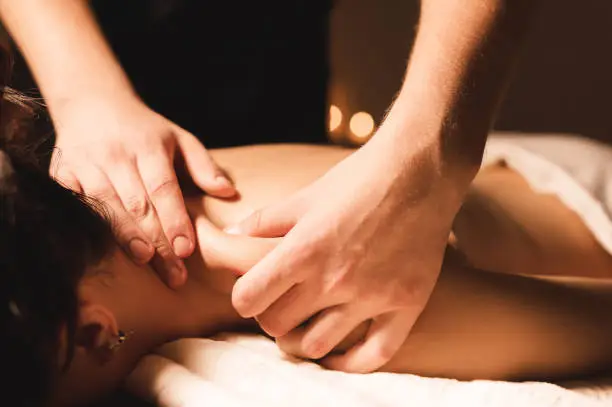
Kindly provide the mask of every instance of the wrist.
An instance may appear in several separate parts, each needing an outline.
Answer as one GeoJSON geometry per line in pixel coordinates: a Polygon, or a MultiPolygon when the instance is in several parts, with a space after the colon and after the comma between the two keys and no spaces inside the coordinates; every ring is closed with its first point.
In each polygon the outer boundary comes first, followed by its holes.
{"type": "Polygon", "coordinates": [[[404,163],[416,160],[425,161],[427,165],[440,181],[449,182],[459,185],[469,185],[479,170],[488,133],[488,125],[478,118],[474,119],[463,116],[458,116],[453,112],[448,112],[431,105],[423,105],[415,106],[408,101],[398,99],[390,111],[388,116],[372,140],[383,145],[387,149],[387,153],[397,157],[394,162],[404,163]]]}
{"type": "Polygon", "coordinates": [[[93,66],[90,61],[75,59],[66,61],[67,69],[60,74],[55,70],[56,75],[46,75],[44,80],[40,81],[41,90],[53,118],[61,117],[75,108],[92,103],[97,104],[110,101],[135,100],[139,98],[126,74],[112,55],[97,55],[92,59],[98,62],[93,66]]]}
{"type": "Polygon", "coordinates": [[[480,168],[480,160],[470,159],[457,158],[457,154],[445,153],[443,129],[436,120],[427,120],[421,115],[413,120],[399,120],[391,114],[367,146],[371,151],[370,160],[378,159],[382,169],[379,173],[385,180],[386,190],[398,197],[398,202],[429,202],[436,206],[436,210],[440,215],[440,221],[444,223],[443,219],[452,220],[459,209],[471,183],[480,168]]]}
{"type": "Polygon", "coordinates": [[[54,121],[64,121],[76,111],[85,108],[99,110],[103,105],[105,110],[111,107],[125,105],[126,100],[127,102],[141,101],[139,97],[132,89],[130,85],[126,86],[113,86],[106,89],[101,89],[95,86],[87,87],[77,90],[73,92],[67,91],[55,96],[46,98],[50,114],[54,121]]]}

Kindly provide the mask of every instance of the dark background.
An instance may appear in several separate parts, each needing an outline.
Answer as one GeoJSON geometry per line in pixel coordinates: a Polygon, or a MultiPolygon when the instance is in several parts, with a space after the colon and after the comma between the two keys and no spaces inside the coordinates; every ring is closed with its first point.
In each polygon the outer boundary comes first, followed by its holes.
{"type": "MultiPolygon", "coordinates": [[[[529,40],[524,50],[522,59],[499,115],[496,129],[541,132],[571,132],[606,141],[612,141],[612,11],[612,2],[597,0],[539,0],[540,7],[530,30],[529,40]]],[[[368,111],[377,119],[381,118],[390,101],[399,88],[414,35],[418,12],[418,1],[394,0],[375,1],[367,0],[338,0],[332,14],[331,35],[332,83],[330,100],[349,115],[357,111],[368,111]]]]}
{"type": "MultiPolygon", "coordinates": [[[[348,118],[357,111],[366,111],[379,121],[400,86],[418,18],[418,0],[340,0],[294,1],[292,14],[277,6],[285,1],[276,0],[268,2],[214,2],[213,15],[190,13],[209,35],[204,38],[191,35],[171,42],[160,38],[177,27],[166,26],[150,37],[144,36],[146,47],[156,49],[157,70],[151,72],[159,77],[159,89],[143,89],[144,94],[167,94],[165,107],[171,117],[200,135],[210,147],[245,143],[275,141],[297,141],[324,142],[326,138],[324,125],[320,119],[328,107],[316,101],[324,96],[328,71],[323,53],[329,56],[331,75],[329,86],[329,102],[341,107],[345,120],[338,132],[346,131],[348,118]],[[244,85],[248,78],[241,66],[240,53],[234,53],[234,62],[239,61],[231,82],[219,83],[213,76],[208,83],[217,84],[217,89],[230,89],[235,102],[227,102],[213,90],[207,92],[202,84],[190,90],[174,85],[172,76],[164,75],[163,65],[180,65],[179,53],[196,54],[198,59],[222,54],[218,41],[222,34],[231,42],[237,39],[231,35],[245,29],[250,35],[276,42],[277,47],[296,45],[289,59],[274,58],[274,48],[256,68],[278,81],[278,86],[250,89],[244,85]],[[259,92],[266,94],[267,101],[258,113],[256,127],[235,119],[248,95],[259,92]],[[201,104],[201,112],[210,111],[209,121],[185,112],[178,102],[201,104]],[[290,34],[275,40],[272,31],[281,32],[291,27],[290,34]],[[238,5],[250,3],[267,5],[249,10],[238,5]],[[321,46],[328,34],[330,39],[328,46],[321,46]],[[225,135],[233,132],[233,139],[228,142],[225,135]],[[233,21],[230,25],[220,23],[229,19],[233,21]]],[[[540,8],[532,26],[522,59],[501,109],[495,128],[502,130],[537,132],[570,132],[605,141],[612,141],[611,99],[612,87],[612,2],[597,0],[540,0],[540,8]]],[[[103,18],[114,23],[111,30],[116,35],[131,22],[155,21],[167,12],[163,5],[179,5],[187,0],[133,0],[128,3],[120,0],[93,0],[103,18]],[[138,12],[144,3],[156,4],[145,18],[138,12]],[[117,5],[131,4],[121,12],[116,13],[117,5]]],[[[23,64],[18,64],[17,82],[23,90],[32,87],[24,78],[23,64]]],[[[129,69],[140,61],[137,53],[123,61],[129,69]]],[[[143,42],[143,38],[132,38],[130,43],[143,42]]],[[[186,72],[194,71],[193,67],[185,67],[186,72]]]]}
{"type": "MultiPolygon", "coordinates": [[[[320,98],[325,91],[326,65],[312,63],[321,48],[327,54],[327,47],[310,47],[311,40],[323,41],[330,30],[329,55],[332,76],[329,89],[329,102],[340,107],[346,118],[358,111],[370,112],[378,122],[400,86],[418,18],[418,0],[337,0],[329,15],[307,2],[292,11],[294,19],[284,19],[272,6],[282,7],[282,2],[249,2],[256,5],[266,4],[267,10],[237,10],[234,2],[218,2],[218,13],[236,13],[230,25],[220,24],[213,14],[198,22],[210,33],[203,46],[194,36],[182,37],[181,41],[169,42],[163,34],[177,27],[167,26],[146,40],[147,46],[156,50],[157,67],[181,65],[177,52],[200,53],[201,58],[224,54],[216,40],[221,32],[228,34],[231,42],[233,30],[246,29],[277,47],[293,46],[294,51],[288,60],[276,58],[274,51],[258,66],[263,75],[274,75],[280,85],[266,91],[269,104],[259,114],[256,127],[231,121],[231,113],[239,111],[245,95],[263,91],[245,86],[245,72],[238,69],[233,75],[236,80],[222,85],[235,89],[236,102],[218,104],[222,97],[214,93],[203,98],[204,89],[184,89],[174,86],[172,77],[159,74],[160,87],[156,89],[141,89],[144,94],[162,93],[170,95],[168,103],[180,100],[194,101],[213,111],[230,114],[218,120],[213,118],[202,127],[199,119],[169,105],[170,117],[182,120],[185,126],[207,134],[204,140],[209,146],[224,145],[224,133],[237,133],[235,143],[300,139],[320,142],[325,140],[325,131],[319,120],[309,125],[305,113],[323,117],[328,105],[307,102],[320,98]],[[292,32],[292,37],[276,38],[265,28],[272,26],[292,32]],[[315,106],[306,113],[299,103],[300,98],[305,105],[315,106]],[[302,67],[289,76],[285,67],[302,67]]],[[[535,19],[522,59],[497,120],[496,129],[535,132],[572,132],[608,142],[612,142],[612,2],[601,0],[540,0],[541,7],[535,19]]],[[[108,11],[104,18],[118,19],[113,35],[119,35],[122,26],[138,17],[134,14],[114,14],[108,11]]],[[[31,87],[21,63],[15,78],[19,88],[26,90],[31,87]]],[[[123,61],[128,68],[144,62],[135,54],[123,61]]],[[[159,5],[151,13],[153,20],[166,12],[161,2],[150,1],[159,5]]],[[[114,400],[105,405],[120,406],[134,402],[114,400]]],[[[144,0],[129,0],[132,5],[144,0]]],[[[245,56],[257,50],[247,49],[245,56]]],[[[195,68],[185,66],[186,72],[195,68]]]]}

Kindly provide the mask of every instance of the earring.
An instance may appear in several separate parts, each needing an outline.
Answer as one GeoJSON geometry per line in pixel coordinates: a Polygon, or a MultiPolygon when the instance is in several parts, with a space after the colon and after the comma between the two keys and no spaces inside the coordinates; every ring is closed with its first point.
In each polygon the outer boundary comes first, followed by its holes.
{"type": "Polygon", "coordinates": [[[115,343],[109,345],[109,350],[113,351],[117,351],[133,333],[133,331],[127,332],[127,333],[121,330],[119,330],[117,335],[117,339],[115,343]]]}

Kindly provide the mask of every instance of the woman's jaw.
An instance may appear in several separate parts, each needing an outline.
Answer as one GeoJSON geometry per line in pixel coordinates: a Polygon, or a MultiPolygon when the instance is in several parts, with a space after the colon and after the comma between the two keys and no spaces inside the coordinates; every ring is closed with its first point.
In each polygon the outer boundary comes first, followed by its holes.
{"type": "Polygon", "coordinates": [[[78,290],[79,300],[78,323],[74,342],[75,348],[69,368],[59,376],[56,398],[58,405],[77,405],[89,402],[118,387],[142,356],[164,343],[178,338],[210,335],[222,328],[240,324],[240,319],[231,306],[230,295],[212,288],[201,258],[197,252],[188,262],[189,276],[184,286],[177,290],[169,289],[155,273],[151,267],[138,265],[132,262],[122,251],[117,249],[98,268],[89,271],[79,284],[78,290]],[[127,334],[124,342],[118,344],[120,334],[127,334]]]}
{"type": "Polygon", "coordinates": [[[231,305],[231,289],[239,274],[243,274],[278,244],[280,239],[266,239],[228,235],[215,226],[201,214],[197,214],[194,220],[198,241],[198,245],[193,255],[185,261],[188,272],[187,282],[179,289],[171,289],[166,286],[151,267],[135,264],[118,248],[98,267],[89,271],[79,284],[78,290],[80,303],[76,348],[73,360],[67,372],[61,375],[58,390],[58,398],[64,404],[73,405],[89,401],[117,387],[131,371],[140,357],[166,342],[180,338],[209,336],[224,330],[256,329],[255,321],[242,319],[231,305]],[[119,331],[131,333],[122,345],[109,354],[108,347],[116,343],[119,331]]]}

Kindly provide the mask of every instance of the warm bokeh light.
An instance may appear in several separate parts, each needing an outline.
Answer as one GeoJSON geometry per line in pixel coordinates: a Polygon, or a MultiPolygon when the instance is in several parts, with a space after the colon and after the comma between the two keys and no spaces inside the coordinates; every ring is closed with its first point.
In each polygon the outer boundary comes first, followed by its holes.
{"type": "Polygon", "coordinates": [[[335,131],[341,125],[343,117],[341,110],[336,106],[331,104],[329,114],[329,130],[331,131],[335,131]]]}
{"type": "Polygon", "coordinates": [[[373,117],[369,113],[365,112],[358,112],[353,115],[350,121],[349,126],[351,131],[354,136],[360,139],[365,139],[371,135],[374,129],[375,124],[373,117]]]}

